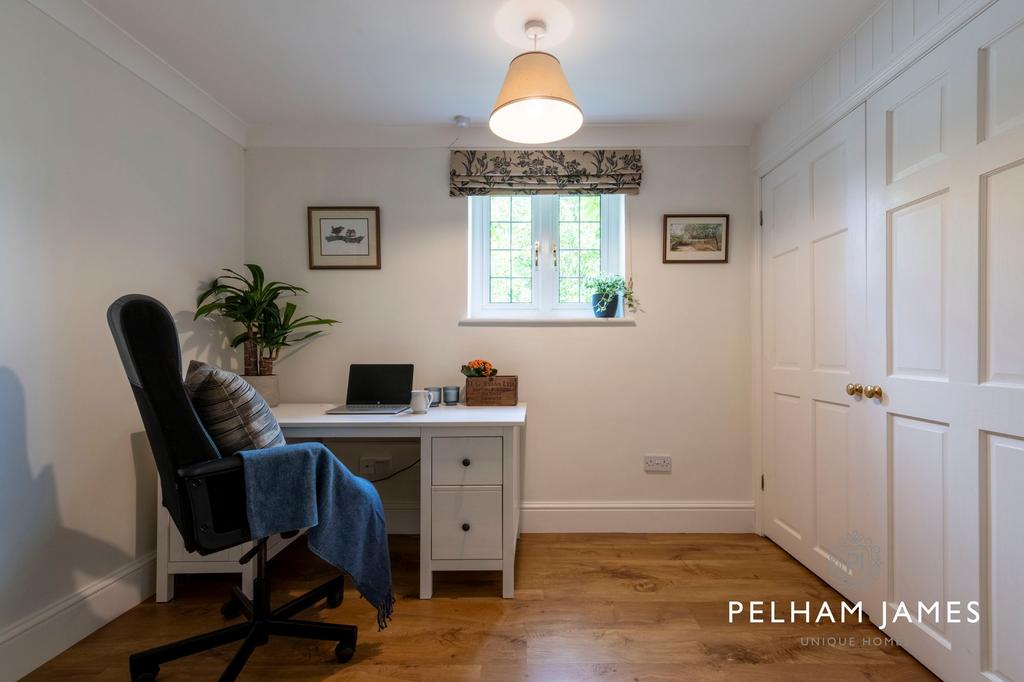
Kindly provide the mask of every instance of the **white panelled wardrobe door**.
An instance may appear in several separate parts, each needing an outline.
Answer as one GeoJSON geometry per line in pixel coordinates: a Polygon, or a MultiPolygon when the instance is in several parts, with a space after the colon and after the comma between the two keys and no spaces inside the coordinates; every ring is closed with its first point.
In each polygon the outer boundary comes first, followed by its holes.
{"type": "Polygon", "coordinates": [[[864,110],[861,106],[762,179],[763,228],[764,408],[765,534],[850,599],[864,601],[867,612],[880,588],[880,511],[884,488],[884,459],[871,457],[864,444],[863,399],[847,394],[846,386],[864,381],[865,260],[864,110]]]}
{"type": "Polygon", "coordinates": [[[1024,191],[1024,1],[1001,0],[868,100],[868,275],[869,383],[882,387],[882,398],[869,401],[867,449],[883,454],[887,462],[885,597],[890,605],[939,602],[944,615],[891,624],[886,631],[938,675],[948,680],[991,679],[1024,680],[1024,534],[1019,529],[1024,510],[1024,191]],[[981,601],[981,621],[968,624],[966,609],[952,619],[945,615],[946,603],[963,603],[981,601]]]}

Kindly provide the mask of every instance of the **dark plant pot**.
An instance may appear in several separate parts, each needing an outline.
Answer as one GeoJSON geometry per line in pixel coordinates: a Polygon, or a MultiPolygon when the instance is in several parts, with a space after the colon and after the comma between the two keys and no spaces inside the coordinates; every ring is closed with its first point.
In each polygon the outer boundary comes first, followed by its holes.
{"type": "Polygon", "coordinates": [[[612,318],[616,317],[618,311],[620,295],[614,295],[592,294],[592,306],[594,311],[595,317],[602,318],[612,318]],[[609,301],[603,310],[599,309],[601,305],[606,297],[609,301]]]}

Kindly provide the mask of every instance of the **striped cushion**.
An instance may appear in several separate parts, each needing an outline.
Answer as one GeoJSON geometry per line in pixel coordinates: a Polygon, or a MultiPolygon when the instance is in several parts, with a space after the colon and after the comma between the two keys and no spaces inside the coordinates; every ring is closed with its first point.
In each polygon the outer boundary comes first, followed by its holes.
{"type": "Polygon", "coordinates": [[[214,441],[222,456],[230,456],[241,450],[257,449],[285,444],[285,440],[278,423],[266,402],[249,383],[236,374],[204,363],[191,361],[185,379],[185,386],[193,405],[206,429],[214,441]]]}

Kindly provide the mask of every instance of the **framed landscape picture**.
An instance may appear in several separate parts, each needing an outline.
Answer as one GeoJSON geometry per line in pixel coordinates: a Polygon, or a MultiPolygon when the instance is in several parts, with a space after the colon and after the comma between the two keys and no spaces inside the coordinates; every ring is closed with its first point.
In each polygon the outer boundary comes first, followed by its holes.
{"type": "Polygon", "coordinates": [[[314,269],[381,269],[379,207],[308,207],[309,268],[314,269]]]}
{"type": "Polygon", "coordinates": [[[664,215],[663,254],[663,263],[728,263],[728,238],[729,216],[725,214],[664,215]]]}

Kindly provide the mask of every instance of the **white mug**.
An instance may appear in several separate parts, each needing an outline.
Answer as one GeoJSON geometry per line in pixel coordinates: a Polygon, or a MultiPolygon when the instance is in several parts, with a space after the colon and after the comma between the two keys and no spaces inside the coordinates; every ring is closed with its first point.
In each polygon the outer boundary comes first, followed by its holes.
{"type": "Polygon", "coordinates": [[[413,390],[411,394],[411,407],[413,412],[419,414],[426,413],[431,403],[431,397],[429,392],[425,390],[413,390]]]}

